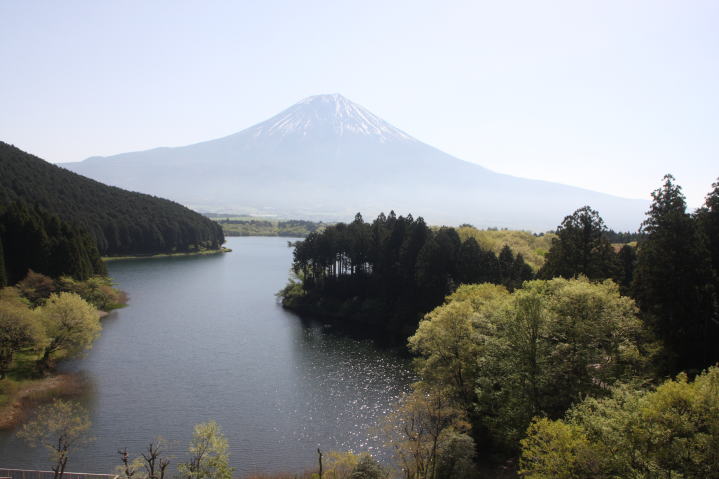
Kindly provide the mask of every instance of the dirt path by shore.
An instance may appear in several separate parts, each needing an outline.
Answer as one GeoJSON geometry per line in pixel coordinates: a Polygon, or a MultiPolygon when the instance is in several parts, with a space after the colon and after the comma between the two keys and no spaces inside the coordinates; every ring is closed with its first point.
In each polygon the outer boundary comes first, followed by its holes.
{"type": "Polygon", "coordinates": [[[4,406],[0,407],[0,429],[8,429],[13,427],[22,421],[34,405],[48,400],[54,397],[70,395],[80,390],[82,386],[82,381],[78,376],[69,374],[58,374],[41,379],[35,380],[21,388],[13,394],[9,402],[4,406]]]}

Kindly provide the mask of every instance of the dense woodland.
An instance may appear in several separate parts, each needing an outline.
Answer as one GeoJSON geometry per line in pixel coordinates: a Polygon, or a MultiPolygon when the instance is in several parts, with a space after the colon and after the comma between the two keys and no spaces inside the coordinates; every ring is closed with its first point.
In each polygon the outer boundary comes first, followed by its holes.
{"type": "MultiPolygon", "coordinates": [[[[14,202],[26,203],[24,208],[33,212],[30,216],[45,215],[55,215],[79,231],[84,231],[94,239],[98,252],[104,256],[141,255],[160,253],[187,252],[204,249],[218,249],[224,241],[223,231],[217,223],[174,202],[144,194],[136,193],[105,185],[46,162],[11,145],[0,142],[0,209],[5,210],[14,202]]],[[[3,241],[4,247],[20,240],[7,239],[8,235],[15,234],[4,227],[3,241]]],[[[11,252],[5,251],[6,263],[11,252]]]]}
{"type": "Polygon", "coordinates": [[[351,224],[340,223],[327,228],[322,233],[314,233],[295,245],[293,269],[301,282],[289,286],[283,293],[284,303],[288,308],[323,315],[350,319],[360,323],[371,323],[378,329],[405,338],[415,330],[420,316],[442,302],[443,298],[461,283],[493,282],[513,289],[534,276],[532,270],[520,254],[515,255],[509,247],[504,247],[498,256],[492,251],[482,249],[473,237],[462,241],[454,228],[431,229],[421,217],[415,220],[412,215],[400,216],[391,211],[389,215],[380,214],[372,223],[365,222],[359,213],[351,224]]]}
{"type": "Polygon", "coordinates": [[[106,270],[99,253],[94,239],[85,231],[40,208],[16,200],[4,208],[0,206],[0,287],[9,284],[14,284],[24,278],[29,270],[38,271],[53,277],[67,275],[84,281],[94,275],[106,274],[106,270]]]}

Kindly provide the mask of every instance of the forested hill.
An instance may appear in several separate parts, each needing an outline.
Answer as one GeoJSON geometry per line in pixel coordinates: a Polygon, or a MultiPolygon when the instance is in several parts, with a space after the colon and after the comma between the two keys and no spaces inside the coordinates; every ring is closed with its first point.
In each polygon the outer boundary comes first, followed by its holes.
{"type": "Polygon", "coordinates": [[[174,202],[148,195],[111,187],[56,166],[4,142],[0,142],[0,206],[6,206],[15,201],[25,202],[57,215],[63,220],[87,231],[96,241],[99,252],[106,256],[184,252],[205,249],[218,249],[224,241],[223,231],[217,223],[174,202]]]}

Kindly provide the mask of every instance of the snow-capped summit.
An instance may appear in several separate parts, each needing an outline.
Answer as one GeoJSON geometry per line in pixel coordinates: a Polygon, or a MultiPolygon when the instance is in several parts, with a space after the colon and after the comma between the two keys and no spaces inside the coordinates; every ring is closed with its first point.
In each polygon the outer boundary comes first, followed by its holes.
{"type": "Polygon", "coordinates": [[[311,96],[297,103],[268,120],[253,127],[249,130],[255,138],[278,135],[321,135],[325,136],[332,134],[341,136],[354,134],[374,137],[378,141],[382,143],[393,140],[416,142],[411,136],[386,122],[358,104],[352,102],[339,93],[311,96]]]}

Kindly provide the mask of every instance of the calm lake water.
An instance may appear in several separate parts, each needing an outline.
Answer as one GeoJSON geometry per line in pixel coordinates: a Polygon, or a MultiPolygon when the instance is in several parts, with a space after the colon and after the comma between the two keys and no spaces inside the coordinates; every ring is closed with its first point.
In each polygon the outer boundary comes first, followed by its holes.
{"type": "MultiPolygon", "coordinates": [[[[91,412],[95,442],[70,459],[68,471],[110,472],[119,464],[117,450],[124,447],[136,454],[158,435],[173,441],[174,465],[183,458],[194,424],[214,419],[220,424],[230,444],[232,466],[241,474],[259,471],[298,471],[315,464],[317,450],[370,450],[382,455],[382,441],[375,429],[390,406],[413,380],[408,361],[367,341],[347,338],[281,309],[274,295],[286,283],[292,252],[284,238],[228,238],[232,253],[213,256],[119,261],[108,264],[111,276],[130,297],[129,307],[114,312],[103,321],[103,333],[86,357],[63,364],[63,370],[84,374],[89,385],[80,400],[91,412]]],[[[48,469],[45,450],[28,448],[10,432],[0,432],[0,467],[48,469]]]]}

